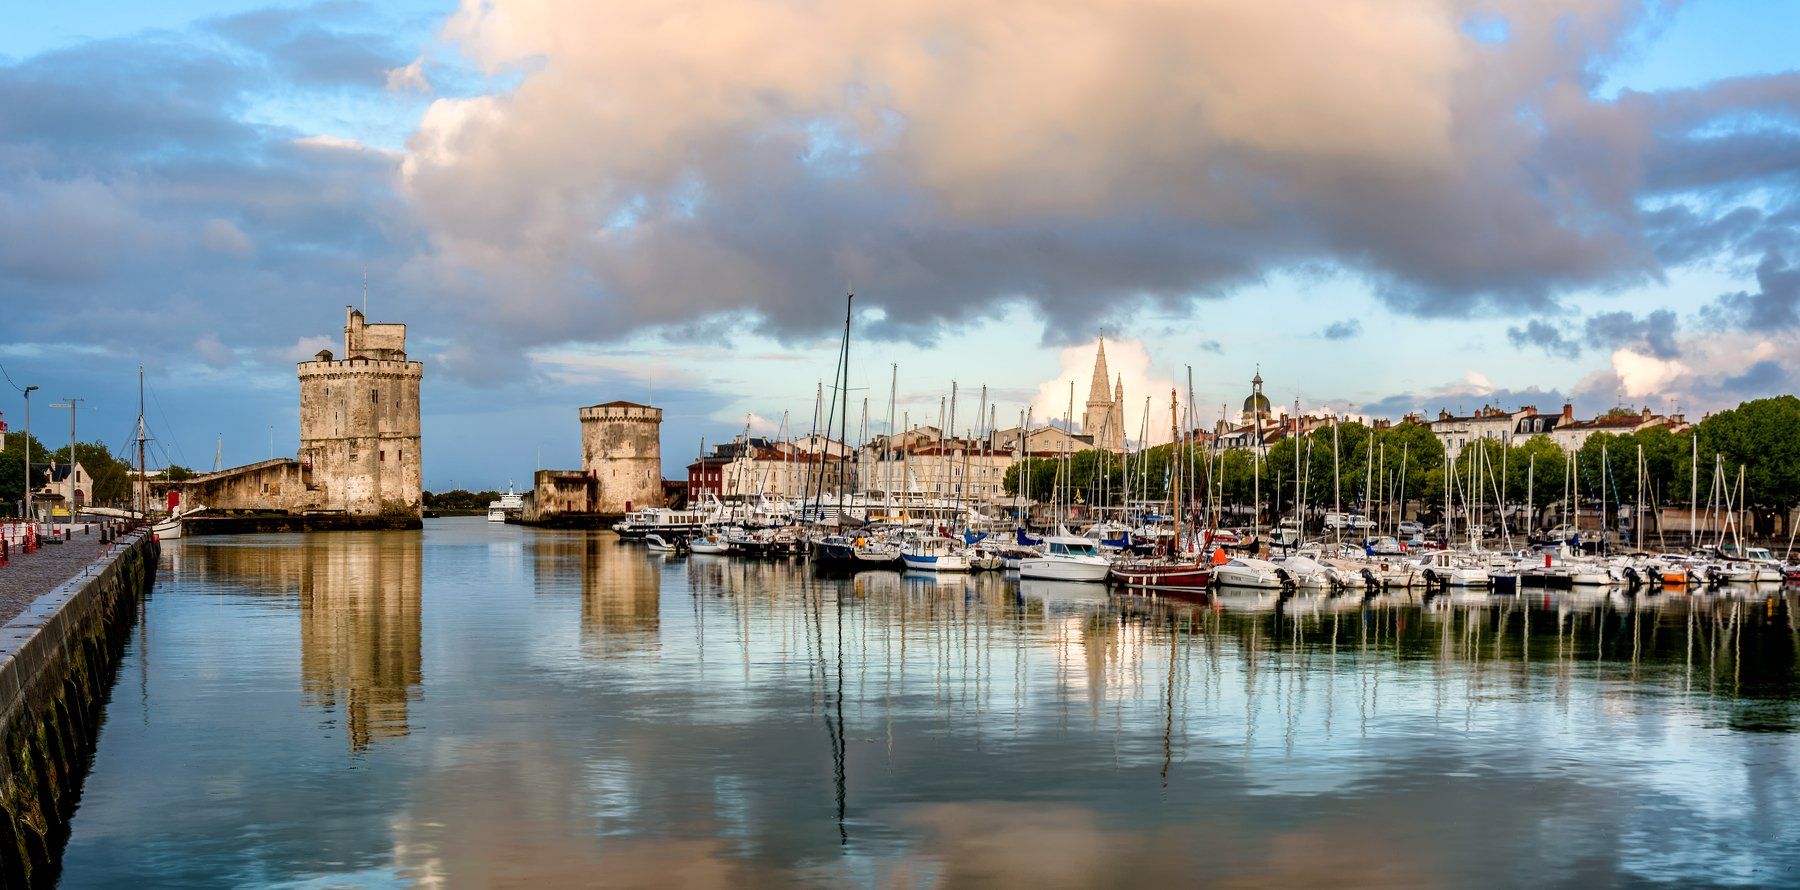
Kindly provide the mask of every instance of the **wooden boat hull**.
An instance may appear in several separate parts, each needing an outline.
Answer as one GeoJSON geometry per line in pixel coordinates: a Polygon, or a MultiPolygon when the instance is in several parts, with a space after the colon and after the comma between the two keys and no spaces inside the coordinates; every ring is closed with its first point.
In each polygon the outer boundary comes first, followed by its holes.
{"type": "Polygon", "coordinates": [[[1136,565],[1125,564],[1112,566],[1108,581],[1118,586],[1134,589],[1179,590],[1204,590],[1210,586],[1213,576],[1211,567],[1207,565],[1136,565]]]}

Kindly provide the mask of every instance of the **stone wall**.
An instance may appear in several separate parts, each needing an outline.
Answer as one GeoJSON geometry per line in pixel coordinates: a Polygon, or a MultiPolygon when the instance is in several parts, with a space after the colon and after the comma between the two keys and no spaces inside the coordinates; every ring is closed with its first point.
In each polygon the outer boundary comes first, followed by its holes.
{"type": "Polygon", "coordinates": [[[660,435],[661,409],[629,402],[611,402],[581,409],[583,469],[595,484],[590,511],[604,514],[622,514],[638,508],[662,506],[664,502],[660,458],[660,435]]]}
{"type": "Polygon", "coordinates": [[[205,474],[172,486],[180,491],[184,509],[203,507],[211,511],[232,512],[270,511],[297,512],[320,508],[324,501],[324,491],[314,484],[311,471],[297,460],[282,458],[222,471],[205,474]]]}
{"type": "Polygon", "coordinates": [[[40,597],[31,608],[0,630],[0,887],[52,886],[55,882],[62,850],[100,728],[102,714],[139,598],[149,591],[160,550],[146,530],[122,541],[106,564],[91,575],[79,576],[40,597]]]}

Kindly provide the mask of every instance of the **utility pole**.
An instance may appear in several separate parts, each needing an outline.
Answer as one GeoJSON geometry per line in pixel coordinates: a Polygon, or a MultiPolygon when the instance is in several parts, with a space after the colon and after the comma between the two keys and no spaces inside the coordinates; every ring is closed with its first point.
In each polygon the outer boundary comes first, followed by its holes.
{"type": "Polygon", "coordinates": [[[66,397],[63,402],[53,403],[48,407],[57,408],[66,408],[70,410],[70,446],[68,479],[69,499],[69,521],[73,523],[75,515],[75,485],[74,474],[77,461],[76,454],[76,416],[79,402],[85,400],[78,397],[66,397]]]}
{"type": "Polygon", "coordinates": [[[31,519],[32,513],[31,444],[32,440],[31,433],[30,394],[40,388],[36,386],[28,386],[23,389],[25,404],[25,417],[24,490],[24,513],[27,520],[31,519]]]}

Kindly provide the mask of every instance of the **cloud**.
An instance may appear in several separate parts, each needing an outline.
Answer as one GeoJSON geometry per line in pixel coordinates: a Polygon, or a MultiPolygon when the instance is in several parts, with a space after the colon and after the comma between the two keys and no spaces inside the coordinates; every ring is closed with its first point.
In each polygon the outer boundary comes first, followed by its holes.
{"type": "MultiPolygon", "coordinates": [[[[1168,441],[1168,396],[1177,388],[1174,380],[1153,369],[1147,347],[1142,340],[1108,338],[1105,342],[1108,371],[1114,378],[1106,382],[1107,394],[1111,396],[1115,382],[1122,382],[1124,393],[1123,413],[1126,438],[1135,441],[1143,431],[1151,443],[1168,441]],[[1147,426],[1145,422],[1145,397],[1149,400],[1151,414],[1147,426]]],[[[1071,385],[1073,389],[1073,426],[1077,432],[1090,432],[1082,428],[1083,416],[1090,393],[1098,343],[1094,341],[1062,349],[1058,352],[1059,374],[1053,379],[1040,384],[1030,405],[1033,425],[1053,422],[1060,426],[1070,410],[1071,385]]]]}
{"type": "Polygon", "coordinates": [[[1624,395],[1633,398],[1640,398],[1660,393],[1690,370],[1678,361],[1661,359],[1653,355],[1643,354],[1627,349],[1618,349],[1612,354],[1612,367],[1620,382],[1624,395]]]}
{"type": "Polygon", "coordinates": [[[219,253],[241,256],[248,255],[253,251],[253,247],[247,236],[230,221],[219,218],[207,220],[201,231],[201,243],[209,250],[219,253]]]}
{"type": "Polygon", "coordinates": [[[1614,311],[1595,314],[1581,322],[1579,340],[1572,329],[1543,319],[1532,319],[1523,326],[1508,327],[1508,340],[1517,348],[1537,347],[1554,357],[1569,359],[1579,358],[1585,346],[1608,349],[1627,346],[1641,350],[1657,358],[1667,359],[1679,356],[1677,316],[1672,310],[1660,309],[1639,317],[1628,311],[1614,311]]]}
{"type": "Polygon", "coordinates": [[[1800,327],[1800,268],[1790,264],[1782,253],[1770,249],[1763,257],[1755,270],[1759,288],[1756,292],[1742,291],[1720,296],[1709,309],[1715,320],[1753,330],[1786,330],[1800,327]]]}
{"type": "Polygon", "coordinates": [[[1359,336],[1362,331],[1362,322],[1354,317],[1329,323],[1319,334],[1326,339],[1335,341],[1349,339],[1359,336]]]}
{"type": "Polygon", "coordinates": [[[423,70],[424,57],[420,56],[404,66],[388,69],[386,76],[386,89],[391,92],[409,91],[429,94],[433,88],[423,70]]]}
{"type": "Polygon", "coordinates": [[[1538,347],[1553,356],[1569,359],[1578,358],[1583,348],[1580,343],[1569,338],[1561,327],[1541,319],[1531,319],[1524,327],[1510,327],[1507,332],[1508,339],[1516,348],[1538,347]]]}
{"type": "Polygon", "coordinates": [[[966,318],[1001,300],[1027,300],[1085,330],[1122,304],[1182,307],[1284,267],[1325,262],[1364,274],[1392,306],[1427,317],[1552,308],[1567,291],[1656,281],[1667,266],[1760,238],[1774,217],[1724,193],[1701,213],[1673,200],[1779,181],[1800,154],[1800,131],[1742,126],[1749,113],[1791,120],[1800,101],[1800,77],[1781,75],[1720,81],[1701,88],[1600,98],[1590,82],[1665,5],[1594,0],[1505,6],[1505,39],[1465,32],[1462,0],[1409,0],[1384,6],[1215,0],[1183,5],[908,2],[776,9],[744,0],[667,4],[497,1],[463,6],[443,35],[509,89],[434,103],[410,141],[404,183],[442,263],[467,266],[478,278],[462,310],[532,339],[574,326],[626,331],[714,312],[747,313],[777,332],[817,329],[834,294],[822,281],[866,281],[896,335],[966,318]],[[534,293],[539,313],[509,320],[480,294],[534,293]]]}

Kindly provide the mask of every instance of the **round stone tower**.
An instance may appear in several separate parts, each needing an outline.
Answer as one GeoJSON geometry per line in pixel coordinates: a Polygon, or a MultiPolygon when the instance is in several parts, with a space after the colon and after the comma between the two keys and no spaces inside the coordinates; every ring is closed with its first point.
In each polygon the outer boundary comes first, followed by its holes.
{"type": "Polygon", "coordinates": [[[310,487],[322,490],[321,507],[360,517],[384,516],[417,518],[422,516],[422,475],[419,395],[423,363],[406,360],[404,324],[367,324],[362,313],[347,306],[343,357],[335,359],[328,349],[298,366],[301,400],[299,461],[310,469],[310,487]]]}
{"type": "Polygon", "coordinates": [[[617,514],[648,506],[660,506],[664,503],[660,461],[660,435],[662,409],[627,401],[613,401],[580,409],[583,469],[595,485],[591,511],[603,514],[617,514]]]}

